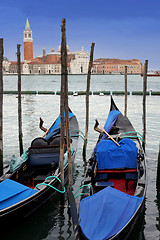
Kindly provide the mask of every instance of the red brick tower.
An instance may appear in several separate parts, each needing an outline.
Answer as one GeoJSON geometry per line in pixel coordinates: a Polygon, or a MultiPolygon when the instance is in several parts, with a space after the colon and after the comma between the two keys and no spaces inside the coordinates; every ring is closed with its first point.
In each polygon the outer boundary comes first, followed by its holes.
{"type": "Polygon", "coordinates": [[[30,28],[30,25],[28,19],[28,15],[27,18],[25,27],[24,36],[23,42],[24,40],[24,60],[31,60],[33,57],[33,45],[32,32],[30,28]]]}

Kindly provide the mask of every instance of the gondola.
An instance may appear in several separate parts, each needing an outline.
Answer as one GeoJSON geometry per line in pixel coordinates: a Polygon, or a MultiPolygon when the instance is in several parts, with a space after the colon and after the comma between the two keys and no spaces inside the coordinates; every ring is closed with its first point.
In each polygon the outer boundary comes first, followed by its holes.
{"type": "Polygon", "coordinates": [[[100,133],[99,137],[90,159],[89,159],[84,179],[80,188],[81,192],[75,195],[69,190],[69,200],[75,235],[75,239],[104,240],[127,239],[136,225],[144,212],[146,189],[146,160],[142,145],[143,140],[141,135],[137,133],[127,117],[126,117],[120,112],[111,95],[111,105],[108,117],[103,129],[100,125],[97,120],[94,129],[100,133]]]}
{"type": "MultiPolygon", "coordinates": [[[[36,138],[32,141],[30,147],[22,155],[18,160],[18,164],[13,160],[10,168],[5,174],[0,177],[0,225],[2,230],[7,226],[11,226],[18,222],[22,221],[41,208],[50,199],[58,192],[63,192],[61,190],[60,171],[60,114],[44,137],[40,137],[36,138]]],[[[78,122],[76,117],[69,108],[69,121],[70,125],[71,145],[71,154],[72,162],[74,160],[78,144],[79,130],[78,122]]],[[[64,179],[66,185],[68,178],[68,156],[66,144],[64,144],[64,179]]]]}

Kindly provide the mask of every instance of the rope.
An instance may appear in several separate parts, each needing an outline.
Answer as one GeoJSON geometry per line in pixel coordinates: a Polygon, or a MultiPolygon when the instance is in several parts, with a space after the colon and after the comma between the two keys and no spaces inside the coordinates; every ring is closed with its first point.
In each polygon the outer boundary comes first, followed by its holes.
{"type": "MultiPolygon", "coordinates": [[[[65,193],[66,190],[64,186],[64,190],[62,191],[49,184],[45,183],[40,183],[36,185],[35,188],[36,188],[41,185],[44,185],[52,188],[58,192],[61,193],[65,193]]],[[[58,177],[54,176],[48,176],[45,180],[49,179],[50,178],[54,178],[57,179],[61,184],[61,181],[58,177]]]]}
{"type": "Polygon", "coordinates": [[[135,133],[139,134],[143,139],[142,133],[141,135],[139,132],[135,131],[129,131],[131,132],[120,133],[122,134],[135,133]]]}
{"type": "Polygon", "coordinates": [[[81,193],[77,195],[76,194],[75,199],[80,196],[84,195],[88,195],[90,193],[81,193]]]}
{"type": "MultiPolygon", "coordinates": [[[[91,185],[87,184],[81,186],[81,187],[79,187],[77,191],[74,193],[74,198],[76,199],[78,196],[87,195],[88,193],[81,193],[76,195],[76,194],[82,188],[84,187],[87,186],[87,187],[91,187],[91,185]],[[76,195],[76,196],[75,196],[76,195]]],[[[69,203],[67,206],[70,207],[69,203]]]]}
{"type": "Polygon", "coordinates": [[[77,131],[81,133],[83,133],[81,134],[85,137],[84,133],[80,130],[73,130],[70,132],[77,132],[77,131]]]}
{"type": "Polygon", "coordinates": [[[80,187],[78,189],[74,194],[75,197],[76,194],[81,188],[86,187],[91,187],[91,185],[89,184],[85,184],[86,185],[83,185],[80,187]]]}
{"type": "Polygon", "coordinates": [[[81,135],[77,134],[76,135],[72,135],[69,137],[81,137],[87,144],[87,142],[81,135]]]}
{"type": "Polygon", "coordinates": [[[146,141],[144,141],[142,137],[138,136],[121,136],[124,138],[136,138],[134,137],[140,138],[146,145],[146,141]]]}

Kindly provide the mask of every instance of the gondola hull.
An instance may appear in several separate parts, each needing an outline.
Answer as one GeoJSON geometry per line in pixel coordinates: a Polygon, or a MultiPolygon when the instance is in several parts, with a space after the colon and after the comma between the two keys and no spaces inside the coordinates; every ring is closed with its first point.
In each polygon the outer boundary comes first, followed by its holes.
{"type": "MultiPolygon", "coordinates": [[[[118,240],[123,239],[127,239],[131,234],[136,225],[140,225],[141,219],[144,213],[145,206],[146,186],[146,160],[142,145],[137,133],[128,119],[122,115],[111,97],[111,106],[108,118],[104,127],[104,128],[110,135],[110,140],[103,130],[100,134],[93,152],[89,160],[84,180],[81,187],[81,197],[78,203],[78,221],[80,239],[118,240]],[[120,146],[112,141],[112,137],[120,146]]],[[[98,127],[97,122],[94,129],[99,131],[103,128],[98,127]]],[[[74,214],[71,207],[72,216],[74,214]]],[[[70,198],[70,203],[73,204],[73,203],[70,198]]]]}
{"type": "MultiPolygon", "coordinates": [[[[12,227],[19,222],[23,221],[43,207],[50,200],[56,195],[59,190],[61,191],[60,172],[60,166],[58,162],[55,169],[52,165],[54,164],[49,164],[49,170],[46,174],[46,165],[44,169],[43,169],[41,164],[40,169],[35,166],[31,166],[31,158],[29,155],[29,159],[22,164],[18,169],[11,173],[10,170],[0,178],[1,183],[9,179],[14,183],[19,182],[20,186],[27,182],[28,185],[28,179],[26,182],[25,178],[30,179],[30,183],[32,183],[29,188],[27,184],[27,189],[35,191],[34,194],[30,195],[30,196],[18,201],[17,202],[6,207],[1,206],[1,200],[0,203],[0,222],[1,230],[5,232],[8,227],[8,225],[12,227]],[[45,173],[44,175],[40,175],[40,173],[45,173]],[[37,170],[39,173],[38,175],[37,170]]],[[[70,126],[72,145],[73,150],[72,157],[72,164],[74,161],[78,145],[79,131],[78,121],[74,115],[70,118],[70,126]]],[[[36,160],[37,155],[39,160],[43,154],[39,153],[42,149],[47,151],[46,156],[49,157],[48,153],[55,154],[50,151],[53,149],[47,145],[46,147],[37,146],[31,147],[31,150],[38,151],[38,154],[36,153],[34,157],[36,160]]],[[[68,162],[66,162],[64,168],[64,183],[66,184],[68,180],[68,162]]],[[[59,151],[56,143],[53,147],[54,151],[59,151]]],[[[59,131],[54,137],[54,139],[58,137],[59,131]]],[[[41,140],[43,143],[43,139],[40,138],[40,142],[41,140]]],[[[12,199],[16,196],[11,196],[12,199]]],[[[44,142],[48,143],[46,140],[44,142]]],[[[57,153],[56,154],[60,154],[59,152],[57,153]]]]}
{"type": "MultiPolygon", "coordinates": [[[[0,225],[2,228],[3,229],[9,225],[9,224],[13,225],[24,220],[30,216],[35,213],[42,207],[51,199],[57,194],[58,194],[56,190],[55,190],[50,187],[45,187],[44,189],[39,192],[38,191],[36,195],[33,195],[29,198],[21,202],[16,204],[0,213],[0,225]]],[[[59,181],[55,179],[50,185],[51,185],[58,189],[61,189],[61,185],[59,181]]],[[[68,163],[67,166],[65,168],[65,184],[67,183],[68,179],[68,163]]],[[[59,174],[56,176],[60,178],[60,174],[59,174]]],[[[73,157],[72,160],[74,160],[73,157]]]]}

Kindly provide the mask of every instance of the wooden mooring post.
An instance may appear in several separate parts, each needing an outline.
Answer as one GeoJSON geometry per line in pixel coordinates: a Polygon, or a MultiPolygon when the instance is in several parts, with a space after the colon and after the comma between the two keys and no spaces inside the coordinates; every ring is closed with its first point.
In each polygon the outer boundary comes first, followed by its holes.
{"type": "Polygon", "coordinates": [[[127,66],[125,66],[125,103],[124,116],[127,116],[127,66]]]}
{"type": "Polygon", "coordinates": [[[64,103],[65,85],[65,69],[64,46],[64,21],[62,20],[61,30],[62,34],[61,47],[61,87],[60,104],[60,119],[61,123],[60,132],[60,164],[61,176],[62,192],[64,189],[64,118],[65,108],[64,103]]]}
{"type": "Polygon", "coordinates": [[[88,70],[87,81],[86,96],[86,119],[85,134],[85,139],[83,149],[83,157],[85,161],[86,158],[86,150],[87,146],[88,134],[89,118],[89,97],[90,85],[91,71],[93,63],[93,56],[95,43],[92,43],[91,48],[90,54],[90,58],[88,70]]]}
{"type": "MultiPolygon", "coordinates": [[[[145,60],[144,70],[143,83],[143,139],[145,142],[146,138],[146,99],[147,83],[147,78],[148,64],[148,60],[145,60]]],[[[145,143],[143,141],[142,145],[145,152],[145,143]]]]}
{"type": "Polygon", "coordinates": [[[3,68],[2,70],[3,62],[3,40],[4,39],[0,38],[0,177],[3,173],[3,68]]]}
{"type": "Polygon", "coordinates": [[[160,187],[160,142],[159,144],[159,150],[158,157],[157,170],[157,182],[156,180],[157,189],[159,189],[160,187]]]}
{"type": "Polygon", "coordinates": [[[71,150],[71,144],[70,133],[69,116],[68,98],[68,79],[67,62],[67,54],[66,37],[66,20],[64,19],[62,19],[62,43],[61,50],[62,64],[63,68],[64,82],[64,98],[65,114],[66,132],[67,147],[68,157],[68,166],[69,184],[69,189],[72,190],[72,167],[71,150]]]}
{"type": "Polygon", "coordinates": [[[17,64],[18,80],[18,118],[19,134],[19,143],[20,157],[23,153],[23,140],[22,125],[22,113],[21,98],[21,59],[20,46],[22,45],[18,44],[17,45],[17,64]]]}

